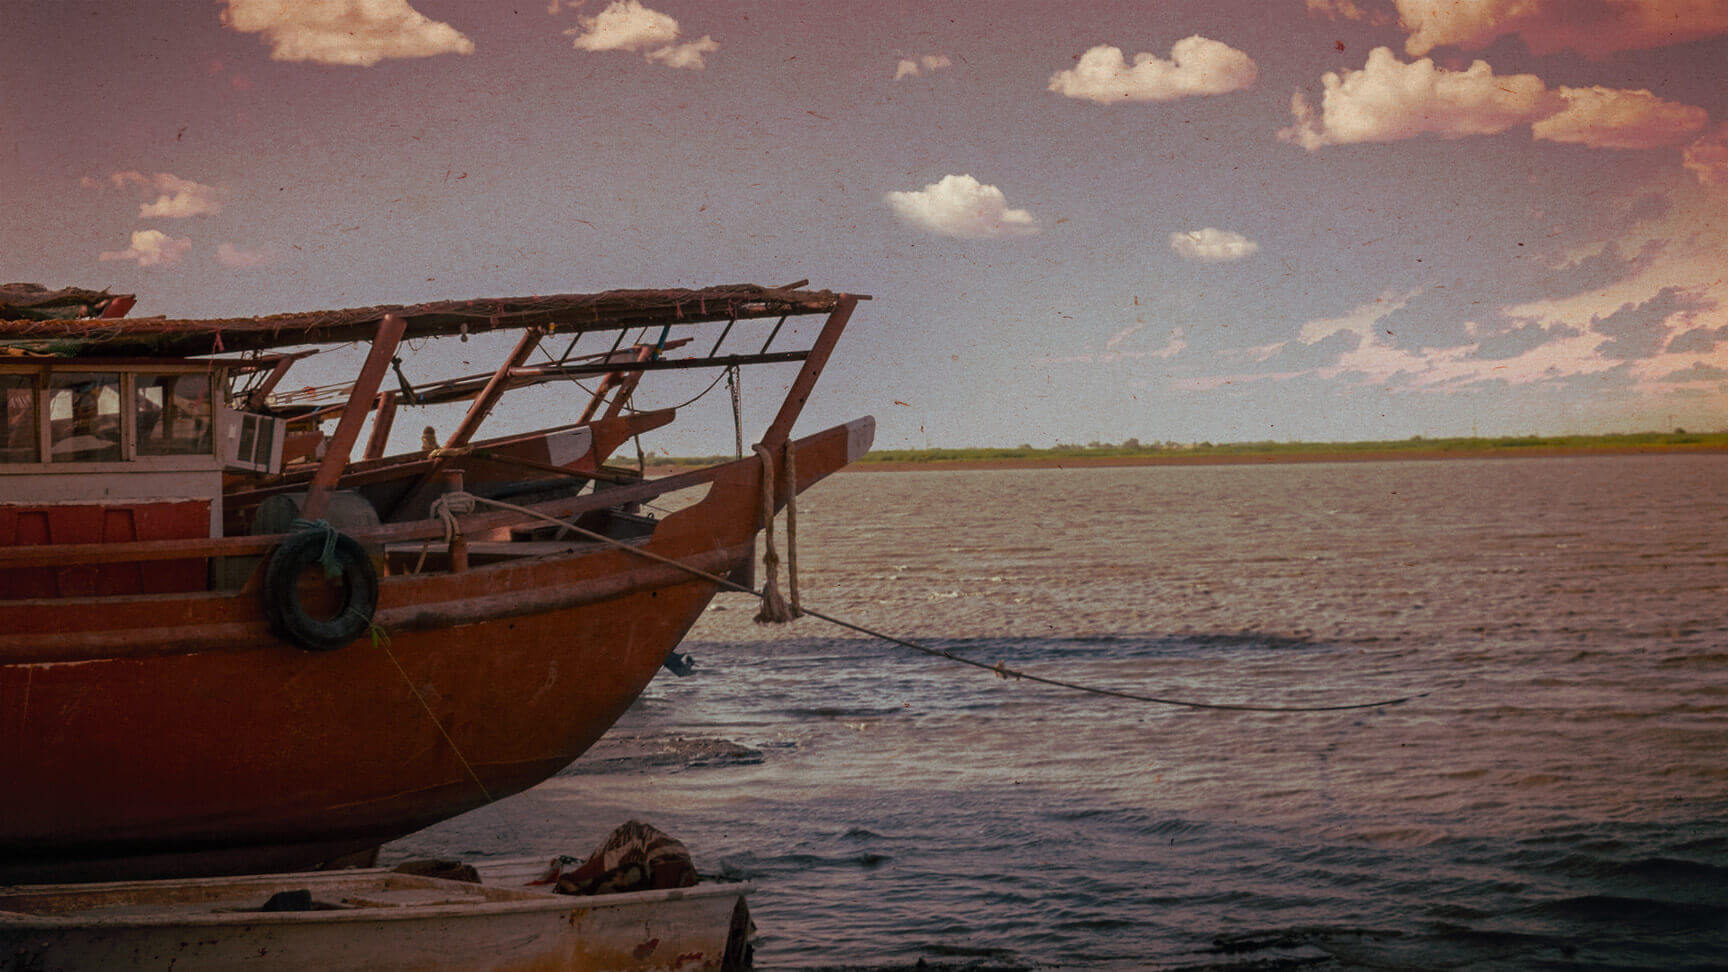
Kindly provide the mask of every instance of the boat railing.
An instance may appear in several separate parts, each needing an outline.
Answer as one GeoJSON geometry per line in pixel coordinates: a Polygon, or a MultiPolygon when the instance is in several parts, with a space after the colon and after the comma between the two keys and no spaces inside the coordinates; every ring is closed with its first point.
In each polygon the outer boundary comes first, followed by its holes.
{"type": "MultiPolygon", "coordinates": [[[[121,563],[266,554],[292,534],[265,535],[122,542],[0,547],[0,569],[106,563],[121,563]]],[[[591,511],[653,499],[667,493],[710,484],[737,461],[542,503],[531,507],[537,515],[567,520],[591,511]]],[[[444,539],[447,527],[442,518],[417,521],[385,524],[371,529],[354,531],[355,540],[379,544],[444,539]]],[[[457,518],[457,525],[465,535],[477,535],[532,521],[536,518],[512,511],[478,512],[457,518]]],[[[755,463],[754,457],[740,462],[755,463]]]]}

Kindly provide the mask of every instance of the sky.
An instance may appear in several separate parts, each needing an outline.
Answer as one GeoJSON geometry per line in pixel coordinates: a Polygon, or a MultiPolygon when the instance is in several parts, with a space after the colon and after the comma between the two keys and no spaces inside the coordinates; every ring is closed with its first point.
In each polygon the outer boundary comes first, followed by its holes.
{"type": "MultiPolygon", "coordinates": [[[[230,316],[441,299],[810,279],[812,287],[868,294],[799,426],[805,432],[873,413],[881,448],[1118,442],[1325,441],[1728,428],[1728,0],[1142,0],[964,3],[640,0],[0,0],[0,278],[139,294],[135,315],[230,316]]],[[[730,407],[722,387],[689,408],[696,430],[656,433],[658,450],[686,456],[730,450],[730,407]]],[[[408,354],[411,377],[488,369],[503,348],[481,340],[408,354]]],[[[572,420],[568,397],[542,388],[499,416],[500,432],[572,420]]],[[[783,367],[744,377],[746,422],[760,430],[791,374],[783,367]]],[[[681,374],[639,393],[641,406],[679,404],[708,382],[681,374]]],[[[345,377],[359,355],[308,361],[309,378],[345,377]]]]}

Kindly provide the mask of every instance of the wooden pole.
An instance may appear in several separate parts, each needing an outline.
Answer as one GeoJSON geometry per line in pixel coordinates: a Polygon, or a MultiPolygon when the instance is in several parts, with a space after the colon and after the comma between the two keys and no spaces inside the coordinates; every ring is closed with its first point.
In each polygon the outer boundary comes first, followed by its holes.
{"type": "Polygon", "coordinates": [[[776,450],[786,442],[793,426],[858,302],[858,296],[843,293],[811,348],[801,370],[795,379],[778,413],[761,440],[761,444],[776,450]]]}
{"type": "Polygon", "coordinates": [[[311,483],[307,499],[299,518],[310,520],[320,518],[328,507],[331,492],[339,482],[370,406],[406,329],[404,318],[388,313],[380,322],[371,349],[352,390],[334,435],[328,444],[326,453],[311,483]]]}
{"type": "Polygon", "coordinates": [[[396,412],[398,392],[388,391],[380,395],[370,434],[363,458],[373,460],[383,457],[396,412]]]}
{"type": "Polygon", "coordinates": [[[278,358],[273,365],[270,373],[248,396],[248,407],[259,410],[265,407],[269,395],[296,361],[298,356],[286,355],[278,358]]]}
{"type": "Polygon", "coordinates": [[[446,441],[444,448],[453,449],[466,445],[509,386],[510,372],[524,363],[540,341],[544,332],[540,327],[526,329],[508,359],[495,371],[485,387],[477,396],[457,428],[446,441]]]}
{"type": "MultiPolygon", "coordinates": [[[[613,373],[621,376],[618,390],[603,418],[611,419],[618,417],[642,379],[645,372],[639,370],[626,373],[622,372],[613,373]]],[[[647,346],[639,346],[634,364],[643,364],[653,359],[655,349],[647,346]]]]}

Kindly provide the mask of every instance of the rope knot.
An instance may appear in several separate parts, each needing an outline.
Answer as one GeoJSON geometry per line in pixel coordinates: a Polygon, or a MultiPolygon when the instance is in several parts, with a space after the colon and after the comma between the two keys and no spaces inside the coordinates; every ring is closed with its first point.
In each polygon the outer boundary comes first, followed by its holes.
{"type": "Polygon", "coordinates": [[[324,570],[327,580],[338,580],[342,578],[343,572],[340,562],[335,556],[335,547],[338,531],[326,520],[321,518],[310,520],[296,518],[291,521],[290,532],[322,532],[324,541],[319,561],[324,570]]]}
{"type": "Polygon", "coordinates": [[[454,540],[461,532],[457,517],[471,514],[477,509],[477,499],[472,493],[458,490],[446,493],[435,499],[431,505],[431,514],[443,522],[446,542],[454,540]]]}

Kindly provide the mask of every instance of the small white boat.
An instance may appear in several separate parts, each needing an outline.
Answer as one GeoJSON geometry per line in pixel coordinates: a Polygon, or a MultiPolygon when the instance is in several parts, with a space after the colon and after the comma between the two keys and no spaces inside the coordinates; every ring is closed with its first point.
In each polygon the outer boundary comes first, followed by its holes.
{"type": "Polygon", "coordinates": [[[0,887],[0,970],[47,972],[54,970],[360,970],[726,970],[749,967],[750,922],[744,898],[753,888],[747,883],[703,883],[688,888],[573,897],[526,885],[536,864],[512,862],[481,866],[482,884],[371,869],[218,878],[0,887]],[[276,905],[304,910],[264,910],[274,897],[276,905]]]}

